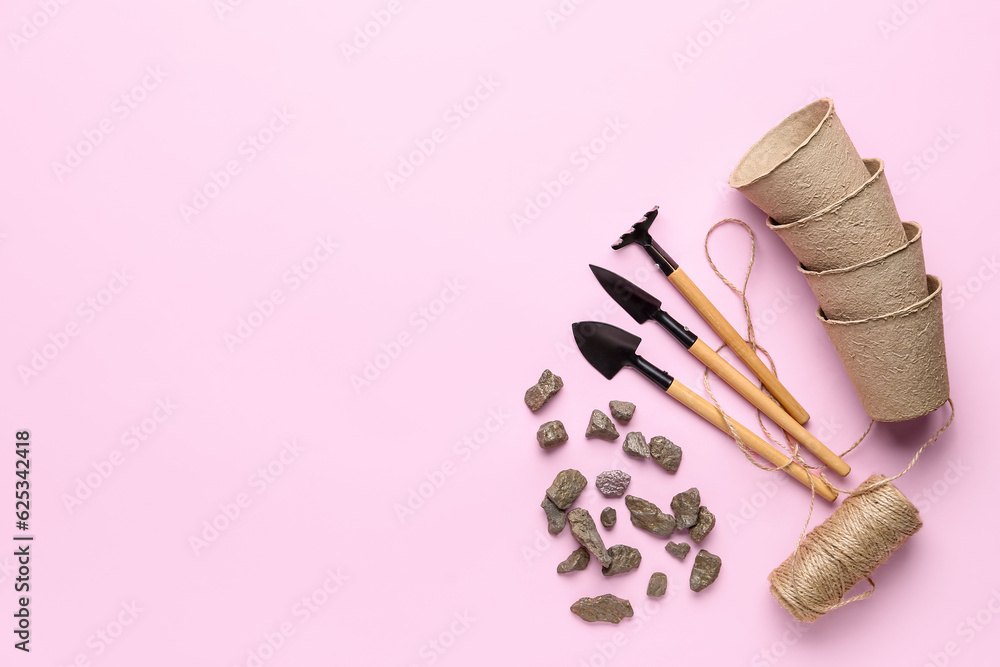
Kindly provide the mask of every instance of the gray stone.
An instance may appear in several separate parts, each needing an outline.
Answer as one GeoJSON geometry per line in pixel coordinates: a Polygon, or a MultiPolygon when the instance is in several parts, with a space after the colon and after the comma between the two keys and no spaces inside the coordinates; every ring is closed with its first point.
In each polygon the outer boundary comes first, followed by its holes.
{"type": "Polygon", "coordinates": [[[650,450],[645,438],[641,432],[629,432],[626,436],[623,445],[623,449],[624,453],[635,458],[641,458],[645,459],[650,457],[650,450]]]}
{"type": "Polygon", "coordinates": [[[540,426],[537,432],[536,436],[539,446],[546,450],[563,444],[568,441],[568,434],[562,422],[558,420],[554,420],[545,423],[540,426]]]}
{"type": "Polygon", "coordinates": [[[677,523],[678,529],[685,529],[690,528],[697,523],[700,509],[700,494],[697,488],[693,487],[686,491],[676,494],[671,501],[671,508],[677,523]]]}
{"type": "Polygon", "coordinates": [[[625,501],[630,513],[630,518],[633,525],[643,530],[662,537],[668,537],[675,531],[675,520],[673,516],[664,513],[654,504],[648,501],[631,495],[626,495],[625,501]]]}
{"type": "Polygon", "coordinates": [[[720,557],[702,549],[698,553],[695,559],[694,564],[690,578],[690,586],[691,590],[697,592],[703,590],[714,582],[718,576],[721,569],[722,562],[720,557]]]}
{"type": "Polygon", "coordinates": [[[697,522],[690,530],[690,537],[696,543],[700,543],[711,531],[714,527],[716,522],[716,517],[702,505],[700,509],[697,522]]]}
{"type": "Polygon", "coordinates": [[[667,472],[674,473],[678,470],[682,457],[682,449],[671,441],[662,436],[656,436],[649,440],[649,446],[651,457],[667,472]]]}
{"type": "Polygon", "coordinates": [[[678,543],[671,541],[664,547],[666,551],[676,558],[682,561],[686,558],[691,548],[690,544],[684,543],[678,543]]]}
{"type": "Polygon", "coordinates": [[[566,523],[566,512],[556,506],[550,498],[546,495],[540,505],[545,512],[548,523],[548,532],[553,535],[557,535],[562,532],[566,523]]]}
{"type": "Polygon", "coordinates": [[[627,424],[633,416],[636,407],[633,403],[625,401],[619,401],[611,400],[609,404],[610,411],[613,418],[623,424],[627,424]]]}
{"type": "Polygon", "coordinates": [[[596,487],[604,496],[611,497],[619,497],[623,495],[629,484],[631,479],[630,475],[620,470],[613,470],[600,473],[597,477],[595,483],[596,487]]]}
{"type": "Polygon", "coordinates": [[[597,529],[592,517],[586,509],[580,508],[574,508],[568,512],[567,517],[573,537],[584,547],[604,566],[610,565],[612,560],[597,529]]]}
{"type": "Polygon", "coordinates": [[[566,559],[557,566],[557,573],[562,574],[586,569],[590,560],[590,554],[587,549],[581,546],[570,554],[566,559]]]}
{"type": "Polygon", "coordinates": [[[562,379],[558,376],[553,374],[550,370],[546,369],[541,375],[537,383],[528,389],[525,394],[524,399],[525,403],[533,412],[537,411],[547,402],[564,386],[562,379]]]}
{"type": "Polygon", "coordinates": [[[617,516],[616,510],[611,507],[606,507],[601,513],[600,518],[601,524],[606,528],[610,528],[614,526],[616,522],[617,516]]]}
{"type": "Polygon", "coordinates": [[[599,438],[610,442],[616,440],[619,436],[614,424],[609,417],[599,410],[593,410],[590,420],[584,436],[591,438],[599,438]]]}
{"type": "Polygon", "coordinates": [[[574,469],[566,469],[557,474],[551,486],[547,489],[546,494],[560,510],[567,510],[578,497],[587,483],[586,478],[578,471],[574,469]]]}
{"type": "Polygon", "coordinates": [[[571,611],[585,621],[590,622],[608,622],[617,624],[624,618],[632,617],[634,613],[629,601],[610,594],[606,594],[593,598],[582,598],[571,606],[571,611]]]}
{"type": "Polygon", "coordinates": [[[606,576],[613,576],[619,574],[625,573],[638,568],[641,562],[641,555],[638,549],[625,545],[615,545],[608,548],[608,553],[612,559],[610,565],[603,567],[601,572],[606,576]]]}
{"type": "Polygon", "coordinates": [[[650,597],[661,597],[665,595],[667,586],[667,577],[665,573],[659,572],[654,572],[651,576],[648,584],[646,594],[650,597]]]}

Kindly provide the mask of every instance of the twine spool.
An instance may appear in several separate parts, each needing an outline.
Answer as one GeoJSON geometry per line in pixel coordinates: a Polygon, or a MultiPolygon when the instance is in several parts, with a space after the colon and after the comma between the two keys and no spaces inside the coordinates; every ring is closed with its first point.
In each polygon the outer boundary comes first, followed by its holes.
{"type": "Polygon", "coordinates": [[[895,486],[882,475],[875,474],[870,477],[827,519],[807,534],[790,557],[769,575],[770,591],[780,604],[800,622],[813,622],[831,610],[868,596],[875,589],[869,575],[923,526],[918,510],[895,486]],[[864,578],[872,584],[872,589],[847,601],[842,601],[845,594],[864,578]]]}

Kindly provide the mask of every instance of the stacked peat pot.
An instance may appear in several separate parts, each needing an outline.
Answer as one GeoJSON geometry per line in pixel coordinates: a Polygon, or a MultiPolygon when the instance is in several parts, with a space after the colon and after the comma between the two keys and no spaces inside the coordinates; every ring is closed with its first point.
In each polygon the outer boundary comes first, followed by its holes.
{"type": "Polygon", "coordinates": [[[818,316],[838,353],[869,416],[878,421],[897,422],[924,416],[947,402],[949,391],[943,331],[941,279],[925,273],[921,228],[916,222],[901,222],[880,159],[861,159],[828,99],[821,99],[792,114],[769,132],[744,155],[730,177],[730,184],[770,216],[767,222],[800,261],[799,267],[819,302],[818,316]]]}

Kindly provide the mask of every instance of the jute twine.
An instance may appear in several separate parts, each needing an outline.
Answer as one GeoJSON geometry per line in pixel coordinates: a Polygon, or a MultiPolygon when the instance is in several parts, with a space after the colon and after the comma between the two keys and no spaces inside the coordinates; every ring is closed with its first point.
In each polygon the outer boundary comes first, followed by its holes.
{"type": "MultiPolygon", "coordinates": [[[[945,424],[920,446],[906,467],[894,476],[873,475],[854,490],[841,489],[831,483],[821,470],[819,476],[837,491],[848,496],[831,516],[807,534],[815,506],[816,488],[813,482],[809,510],[794,551],[769,577],[773,596],[799,621],[812,622],[832,610],[869,597],[876,589],[870,574],[922,526],[919,512],[892,482],[907,473],[915,464],[925,449],[935,442],[954,420],[954,405],[949,397],[950,414],[945,424]],[[869,590],[845,600],[844,595],[864,578],[872,585],[869,590]]],[[[704,245],[707,259],[714,272],[741,300],[747,327],[747,342],[753,350],[762,352],[777,377],[776,367],[770,354],[757,343],[746,292],[755,259],[756,244],[753,229],[740,219],[728,218],[714,224],[706,234],[704,245]],[[708,241],[715,230],[726,224],[739,224],[749,235],[751,253],[741,289],[723,275],[712,259],[708,241]]],[[[818,469],[823,467],[808,464],[801,455],[797,443],[784,434],[784,442],[779,442],[764,425],[762,412],[757,411],[758,421],[764,434],[774,445],[788,454],[790,461],[783,466],[773,467],[760,462],[738,435],[729,416],[712,391],[709,372],[706,368],[703,379],[707,393],[726,421],[731,436],[751,463],[762,470],[782,471],[794,461],[807,468],[818,469]]],[[[875,420],[870,420],[867,430],[839,456],[845,456],[855,449],[870,433],[875,420]]]]}
{"type": "Polygon", "coordinates": [[[882,475],[874,474],[846,499],[831,517],[817,526],[800,540],[795,553],[769,575],[771,593],[798,621],[812,622],[831,610],[869,596],[875,590],[870,574],[922,526],[918,510],[903,494],[882,475]],[[845,593],[863,579],[867,579],[872,587],[860,595],[842,602],[845,593]]]}

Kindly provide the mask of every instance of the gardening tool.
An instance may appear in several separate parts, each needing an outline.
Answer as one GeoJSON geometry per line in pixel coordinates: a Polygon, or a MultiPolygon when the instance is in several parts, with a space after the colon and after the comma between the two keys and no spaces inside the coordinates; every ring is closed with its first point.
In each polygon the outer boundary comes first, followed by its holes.
{"type": "MultiPolygon", "coordinates": [[[[611,379],[624,367],[632,367],[676,400],[728,435],[730,431],[724,416],[716,407],[675,379],[671,375],[650,363],[635,351],[642,340],[633,334],[608,324],[597,322],[579,322],[572,325],[575,340],[586,360],[607,378],[611,379]]],[[[736,433],[745,445],[775,466],[785,466],[784,471],[806,486],[815,489],[816,493],[830,502],[837,498],[837,492],[821,479],[737,422],[730,420],[736,433]]]]}
{"type": "Polygon", "coordinates": [[[649,234],[649,228],[658,214],[658,207],[654,207],[611,247],[617,250],[633,243],[641,245],[670,281],[691,304],[722,339],[740,358],[775,398],[796,421],[802,424],[808,421],[809,415],[756,354],[749,345],[671,257],[661,248],[649,234]]]}
{"type": "Polygon", "coordinates": [[[606,269],[590,265],[591,270],[603,288],[636,322],[642,324],[652,319],[662,326],[696,358],[715,373],[747,400],[813,453],[832,470],[845,477],[850,471],[850,466],[828,448],[794,419],[776,402],[688,329],[661,308],[661,302],[654,297],[626,279],[606,269]]]}

